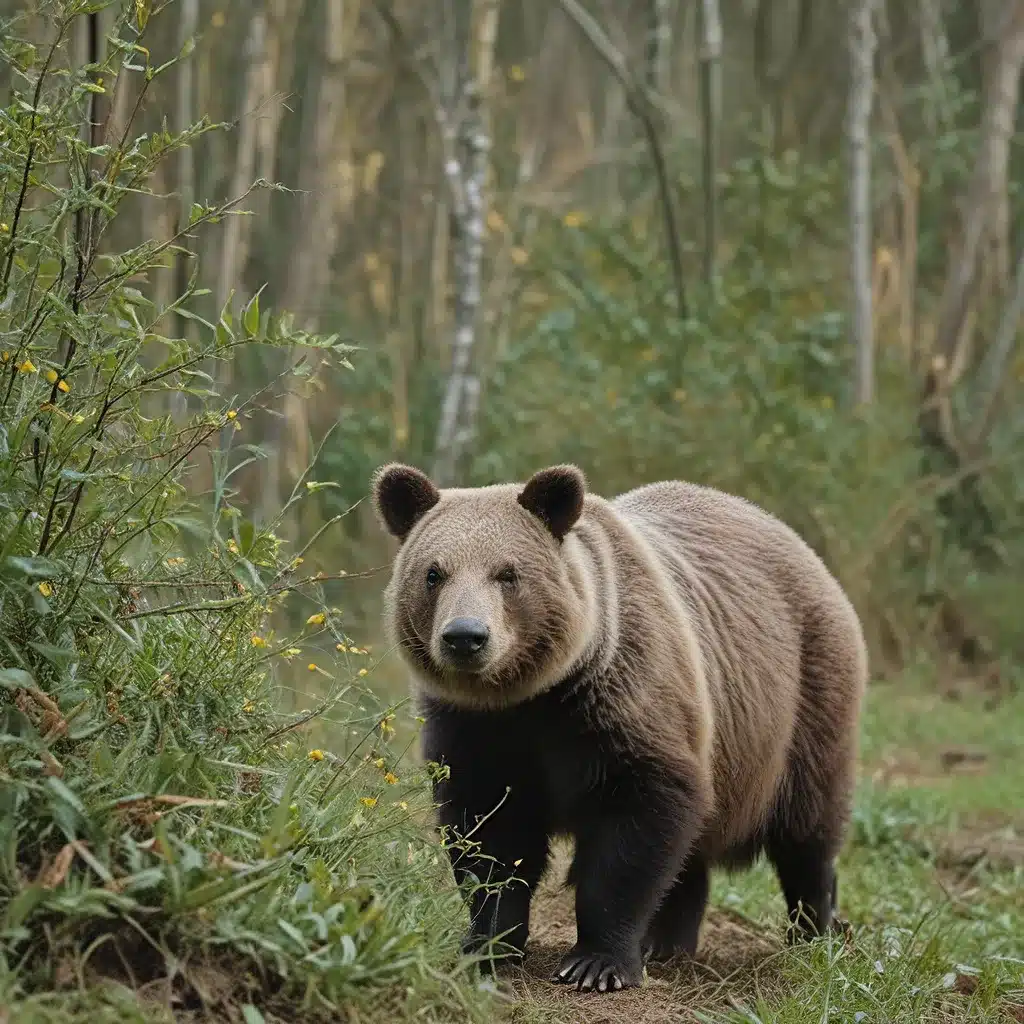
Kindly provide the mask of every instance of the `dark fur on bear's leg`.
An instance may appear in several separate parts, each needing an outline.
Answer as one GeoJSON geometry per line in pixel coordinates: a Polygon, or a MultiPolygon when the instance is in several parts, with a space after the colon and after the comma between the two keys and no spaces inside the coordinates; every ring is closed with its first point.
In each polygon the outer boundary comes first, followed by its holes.
{"type": "Polygon", "coordinates": [[[571,875],[576,887],[577,944],[560,962],[552,980],[586,991],[613,991],[642,984],[645,936],[656,908],[680,871],[698,827],[698,816],[691,794],[663,782],[646,790],[646,799],[632,802],[630,809],[609,809],[601,819],[589,822],[577,834],[577,847],[571,875]]]}
{"type": "MultiPolygon", "coordinates": [[[[546,866],[549,840],[544,809],[537,799],[536,786],[509,767],[516,763],[488,740],[484,730],[461,727],[455,736],[450,723],[439,716],[430,721],[424,738],[427,759],[444,763],[448,774],[434,783],[433,791],[438,807],[438,825],[447,829],[447,849],[457,884],[465,888],[471,924],[461,944],[464,952],[476,954],[491,952],[499,963],[520,960],[528,942],[531,896],[546,866]]],[[[489,958],[481,961],[481,968],[489,972],[493,966],[489,958]]]]}
{"type": "Polygon", "coordinates": [[[833,928],[837,884],[833,851],[817,837],[801,841],[785,840],[773,842],[768,852],[780,881],[786,902],[790,925],[787,931],[787,941],[792,943],[825,934],[833,928]]]}
{"type": "Polygon", "coordinates": [[[709,893],[709,872],[706,863],[699,858],[691,857],[663,900],[650,924],[644,944],[644,955],[655,961],[665,960],[679,954],[693,957],[696,953],[699,931],[706,907],[709,893]]]}

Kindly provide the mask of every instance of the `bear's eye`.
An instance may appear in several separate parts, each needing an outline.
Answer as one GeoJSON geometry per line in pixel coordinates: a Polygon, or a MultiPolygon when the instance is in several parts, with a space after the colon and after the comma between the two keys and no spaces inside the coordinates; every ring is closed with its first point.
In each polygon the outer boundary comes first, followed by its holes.
{"type": "Polygon", "coordinates": [[[511,566],[506,566],[495,574],[494,579],[501,584],[510,585],[516,585],[518,578],[515,568],[511,566]]]}
{"type": "Polygon", "coordinates": [[[426,585],[429,590],[436,588],[443,580],[443,576],[440,570],[435,566],[431,566],[428,570],[426,576],[426,585]]]}

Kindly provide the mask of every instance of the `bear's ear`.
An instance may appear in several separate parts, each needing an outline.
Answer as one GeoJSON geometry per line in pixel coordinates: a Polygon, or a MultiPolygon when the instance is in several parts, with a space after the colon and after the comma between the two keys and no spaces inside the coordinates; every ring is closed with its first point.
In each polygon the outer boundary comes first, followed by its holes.
{"type": "Polygon", "coordinates": [[[391,463],[380,468],[374,475],[372,482],[372,491],[375,510],[384,527],[395,537],[403,541],[418,521],[437,504],[441,496],[438,488],[423,472],[411,466],[395,463],[391,463]]]}
{"type": "Polygon", "coordinates": [[[586,482],[583,472],[574,465],[558,465],[541,470],[531,477],[517,499],[524,508],[542,521],[557,540],[561,541],[576,523],[582,513],[586,482]]]}

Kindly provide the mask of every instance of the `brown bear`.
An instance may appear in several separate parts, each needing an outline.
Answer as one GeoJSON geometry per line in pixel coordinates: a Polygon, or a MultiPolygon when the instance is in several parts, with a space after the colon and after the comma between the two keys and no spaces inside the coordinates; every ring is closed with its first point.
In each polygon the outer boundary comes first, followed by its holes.
{"type": "Polygon", "coordinates": [[[641,983],[646,958],[695,953],[712,866],[743,867],[765,852],[776,868],[795,933],[810,936],[832,926],[836,893],[835,859],[848,821],[867,655],[858,616],[840,586],[810,547],[790,527],[743,499],[682,481],[649,484],[609,500],[587,493],[583,473],[573,465],[551,466],[522,484],[442,489],[416,468],[391,463],[374,474],[373,495],[379,518],[400,543],[386,595],[388,629],[412,672],[422,712],[424,757],[445,766],[434,785],[441,826],[472,839],[469,850],[450,847],[456,880],[510,884],[473,886],[466,949],[477,950],[499,938],[519,957],[527,945],[531,894],[546,867],[550,838],[566,834],[576,841],[569,881],[576,886],[577,941],[552,978],[584,990],[611,991],[641,983]]]}

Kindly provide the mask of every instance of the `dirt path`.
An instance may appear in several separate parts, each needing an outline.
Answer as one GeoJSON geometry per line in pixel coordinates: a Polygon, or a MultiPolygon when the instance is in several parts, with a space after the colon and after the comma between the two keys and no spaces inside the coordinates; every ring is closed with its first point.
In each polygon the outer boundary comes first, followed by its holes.
{"type": "Polygon", "coordinates": [[[754,996],[759,987],[771,986],[773,954],[783,948],[780,939],[761,933],[743,919],[718,909],[711,910],[703,923],[697,962],[682,961],[649,966],[647,980],[641,989],[602,995],[580,994],[547,981],[557,962],[575,941],[573,894],[563,886],[570,857],[568,849],[559,849],[534,901],[529,952],[523,969],[512,977],[512,989],[518,1001],[509,1018],[517,1024],[620,1024],[678,1024],[682,1021],[697,1021],[694,1011],[724,1010],[754,996]]]}

